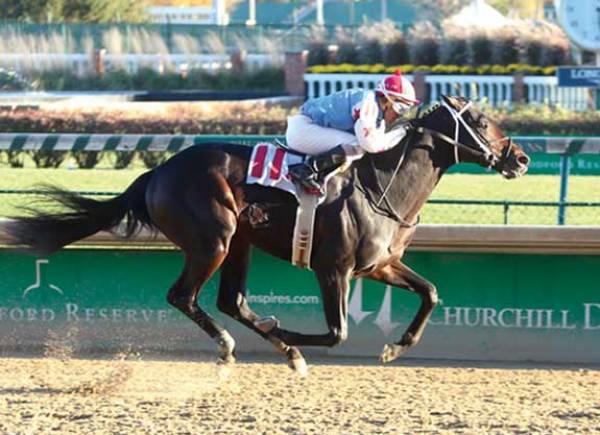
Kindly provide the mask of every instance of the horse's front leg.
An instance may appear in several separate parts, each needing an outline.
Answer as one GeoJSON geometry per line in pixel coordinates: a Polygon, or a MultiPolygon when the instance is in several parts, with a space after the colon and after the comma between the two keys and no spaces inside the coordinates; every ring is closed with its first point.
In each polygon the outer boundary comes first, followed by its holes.
{"type": "Polygon", "coordinates": [[[269,325],[269,333],[280,339],[288,345],[305,346],[317,346],[332,347],[347,339],[348,333],[348,301],[351,273],[348,268],[323,271],[316,271],[316,275],[321,289],[325,316],[329,332],[325,334],[304,334],[283,329],[279,327],[279,322],[269,325]]]}
{"type": "MultiPolygon", "coordinates": [[[[271,342],[278,352],[286,356],[289,366],[300,374],[305,375],[307,371],[306,362],[298,349],[288,345],[268,331],[264,331],[255,325],[262,319],[249,307],[246,298],[246,284],[250,263],[250,243],[243,232],[237,232],[231,241],[229,253],[222,265],[217,303],[218,309],[257,333],[265,339],[271,342]]],[[[229,359],[233,360],[233,349],[223,349],[225,353],[229,352],[229,359]]]]}
{"type": "Polygon", "coordinates": [[[421,305],[415,317],[399,341],[392,344],[385,345],[380,357],[381,361],[385,363],[394,360],[405,352],[419,341],[425,328],[426,324],[432,313],[438,301],[437,291],[434,285],[425,279],[401,262],[398,261],[373,272],[366,277],[389,285],[406,289],[419,295],[421,299],[421,305]]]}

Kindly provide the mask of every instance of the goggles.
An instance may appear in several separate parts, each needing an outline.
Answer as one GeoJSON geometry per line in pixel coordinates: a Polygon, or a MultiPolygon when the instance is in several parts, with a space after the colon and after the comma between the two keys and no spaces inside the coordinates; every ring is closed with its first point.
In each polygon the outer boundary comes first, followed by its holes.
{"type": "Polygon", "coordinates": [[[384,94],[387,100],[391,103],[392,107],[392,109],[396,114],[401,115],[411,108],[412,106],[411,104],[401,101],[390,98],[387,94],[384,94]]]}

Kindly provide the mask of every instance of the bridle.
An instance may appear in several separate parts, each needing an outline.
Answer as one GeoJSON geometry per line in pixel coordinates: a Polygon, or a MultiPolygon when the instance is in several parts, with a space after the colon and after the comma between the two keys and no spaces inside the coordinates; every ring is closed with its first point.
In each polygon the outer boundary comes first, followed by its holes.
{"type": "MultiPolygon", "coordinates": [[[[501,172],[510,155],[513,145],[512,138],[505,136],[490,142],[481,138],[464,119],[463,114],[473,105],[471,100],[462,108],[458,111],[443,100],[440,105],[447,110],[455,122],[454,138],[433,129],[420,126],[413,131],[422,134],[429,134],[454,147],[454,157],[455,163],[460,163],[459,150],[463,151],[473,156],[489,168],[497,167],[501,172]],[[478,148],[466,145],[459,141],[461,125],[474,141],[478,148]],[[508,146],[504,147],[500,156],[493,153],[491,147],[498,142],[508,141],[508,146]]],[[[385,188],[382,187],[376,175],[375,179],[381,194],[378,201],[370,201],[373,205],[375,210],[399,222],[402,227],[409,228],[416,226],[418,222],[410,223],[401,217],[393,208],[386,196],[396,177],[403,163],[409,148],[410,136],[403,139],[405,144],[397,164],[385,188]],[[381,206],[382,202],[386,204],[386,208],[381,206]]],[[[376,171],[373,159],[370,158],[372,169],[376,171]]]]}
{"type": "Polygon", "coordinates": [[[476,132],[472,128],[466,121],[463,116],[466,111],[474,104],[471,100],[462,108],[458,111],[443,100],[441,106],[445,108],[455,122],[454,135],[454,139],[436,130],[418,126],[417,131],[421,133],[427,133],[442,140],[446,143],[454,147],[454,157],[455,163],[460,163],[459,149],[471,155],[481,162],[489,168],[497,167],[502,168],[510,155],[514,143],[510,137],[504,136],[495,140],[490,142],[483,138],[476,132]],[[460,131],[461,125],[476,144],[478,148],[466,145],[459,141],[460,131]],[[494,144],[508,140],[508,146],[503,148],[502,154],[498,156],[490,149],[494,144]]]}

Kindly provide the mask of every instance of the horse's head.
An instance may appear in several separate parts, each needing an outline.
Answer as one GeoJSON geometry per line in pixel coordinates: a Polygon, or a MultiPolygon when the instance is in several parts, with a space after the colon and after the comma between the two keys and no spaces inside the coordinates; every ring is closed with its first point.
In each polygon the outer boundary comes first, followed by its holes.
{"type": "MultiPolygon", "coordinates": [[[[476,163],[482,166],[494,169],[506,178],[511,179],[524,175],[527,171],[530,159],[521,148],[505,135],[499,126],[493,121],[487,118],[472,102],[460,97],[443,96],[438,112],[445,119],[447,127],[442,131],[438,131],[438,136],[454,147],[454,161],[457,163],[461,161],[476,163]]],[[[443,126],[437,121],[435,131],[443,126]]]]}

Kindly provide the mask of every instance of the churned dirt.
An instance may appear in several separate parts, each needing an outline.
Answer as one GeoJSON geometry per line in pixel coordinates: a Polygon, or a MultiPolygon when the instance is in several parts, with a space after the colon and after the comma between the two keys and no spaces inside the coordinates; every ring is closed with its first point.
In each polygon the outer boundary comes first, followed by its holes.
{"type": "Polygon", "coordinates": [[[74,359],[68,354],[56,354],[42,358],[0,358],[0,434],[59,434],[155,434],[320,434],[423,433],[544,433],[600,433],[600,370],[578,368],[491,368],[449,364],[445,367],[405,360],[384,367],[366,360],[327,360],[311,364],[308,378],[299,378],[277,359],[251,362],[238,362],[227,372],[207,360],[169,361],[118,355],[113,359],[74,359]]]}

